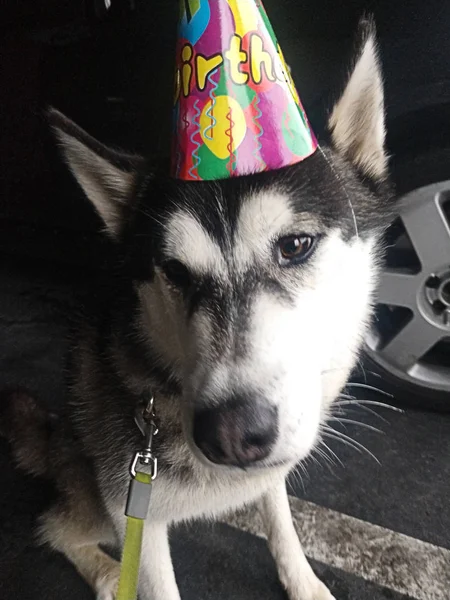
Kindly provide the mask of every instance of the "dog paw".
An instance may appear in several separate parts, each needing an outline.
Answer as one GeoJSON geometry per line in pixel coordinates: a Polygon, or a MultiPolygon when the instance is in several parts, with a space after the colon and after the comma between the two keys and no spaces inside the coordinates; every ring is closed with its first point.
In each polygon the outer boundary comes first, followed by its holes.
{"type": "Polygon", "coordinates": [[[107,575],[104,575],[97,580],[96,587],[96,600],[115,600],[116,598],[119,581],[120,569],[118,565],[109,571],[107,575]]]}
{"type": "Polygon", "coordinates": [[[326,585],[319,581],[317,589],[314,594],[313,599],[314,600],[336,600],[329,590],[326,586],[326,585]]]}
{"type": "Polygon", "coordinates": [[[118,580],[116,581],[110,581],[106,582],[104,586],[98,589],[97,592],[96,600],[115,600],[117,593],[118,584],[118,580]]]}
{"type": "Polygon", "coordinates": [[[336,600],[335,598],[324,584],[319,580],[317,579],[308,586],[303,585],[298,588],[294,591],[288,591],[289,600],[336,600]]]}

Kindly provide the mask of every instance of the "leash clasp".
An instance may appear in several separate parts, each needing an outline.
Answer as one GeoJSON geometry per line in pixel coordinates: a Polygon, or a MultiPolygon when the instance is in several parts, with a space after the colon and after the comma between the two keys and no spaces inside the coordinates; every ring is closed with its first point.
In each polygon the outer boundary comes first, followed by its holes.
{"type": "Polygon", "coordinates": [[[158,471],[157,462],[157,457],[153,456],[151,452],[145,451],[138,451],[135,455],[130,467],[130,474],[134,480],[137,472],[136,469],[138,462],[147,466],[151,465],[151,472],[150,474],[152,481],[156,479],[158,471]]]}
{"type": "Polygon", "coordinates": [[[135,453],[133,460],[130,467],[130,474],[133,479],[136,477],[136,468],[139,463],[152,468],[150,474],[152,481],[157,477],[158,469],[158,465],[157,458],[153,455],[152,448],[154,436],[158,434],[158,428],[155,421],[154,402],[154,398],[152,395],[146,406],[142,410],[142,406],[138,406],[135,413],[135,422],[145,439],[145,447],[141,450],[135,453]]]}

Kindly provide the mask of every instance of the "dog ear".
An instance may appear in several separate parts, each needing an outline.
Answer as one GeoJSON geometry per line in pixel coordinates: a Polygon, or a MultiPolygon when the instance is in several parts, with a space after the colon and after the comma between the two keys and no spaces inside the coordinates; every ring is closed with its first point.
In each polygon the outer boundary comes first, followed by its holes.
{"type": "Polygon", "coordinates": [[[102,145],[58,111],[52,108],[48,113],[49,120],[57,138],[67,164],[88,198],[92,203],[106,225],[106,231],[113,237],[118,236],[131,201],[138,172],[143,172],[144,162],[142,158],[117,152],[102,145]]]}
{"type": "Polygon", "coordinates": [[[360,24],[361,44],[356,62],[345,89],[340,99],[333,109],[329,122],[333,145],[338,152],[352,162],[363,174],[378,180],[383,179],[387,174],[387,167],[388,159],[385,150],[385,123],[383,81],[378,55],[375,26],[371,19],[364,19],[360,24]]]}

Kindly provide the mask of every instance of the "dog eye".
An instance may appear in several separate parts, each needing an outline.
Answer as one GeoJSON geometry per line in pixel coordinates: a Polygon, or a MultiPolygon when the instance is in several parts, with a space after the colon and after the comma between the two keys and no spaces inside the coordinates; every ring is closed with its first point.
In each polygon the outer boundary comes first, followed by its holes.
{"type": "Polygon", "coordinates": [[[162,269],[167,279],[174,285],[181,288],[186,288],[190,286],[191,282],[191,277],[189,272],[187,268],[180,262],[176,260],[171,260],[166,262],[162,264],[162,269]]]}
{"type": "Polygon", "coordinates": [[[315,239],[311,236],[304,234],[283,237],[278,242],[278,252],[279,254],[278,259],[280,266],[286,266],[294,264],[298,264],[306,259],[311,253],[314,247],[315,239]]]}

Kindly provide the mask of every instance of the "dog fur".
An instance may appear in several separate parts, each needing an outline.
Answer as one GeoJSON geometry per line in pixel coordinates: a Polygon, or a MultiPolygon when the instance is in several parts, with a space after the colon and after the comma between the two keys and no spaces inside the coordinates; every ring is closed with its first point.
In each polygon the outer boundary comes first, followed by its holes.
{"type": "Polygon", "coordinates": [[[154,392],[160,431],[153,446],[160,465],[144,535],[140,584],[141,600],[180,600],[168,544],[168,528],[176,522],[200,518],[213,518],[255,501],[266,522],[269,545],[290,600],[332,600],[332,595],[315,576],[304,555],[292,523],[285,486],[286,475],[320,442],[321,428],[331,404],[345,384],[358,355],[369,319],[380,254],[380,238],[391,217],[391,199],[387,182],[382,81],[373,26],[365,22],[360,50],[346,87],[330,118],[331,143],[298,165],[272,172],[213,182],[174,182],[137,157],[116,153],[102,146],[55,110],[50,117],[68,166],[105,224],[105,232],[116,242],[118,261],[111,273],[112,286],[97,291],[99,308],[81,319],[69,361],[70,406],[58,425],[49,424],[35,400],[21,390],[2,403],[2,419],[19,465],[31,473],[52,477],[60,493],[59,500],[40,518],[40,538],[70,559],[101,600],[114,600],[119,566],[98,545],[124,541],[124,513],[131,457],[142,447],[142,437],[132,418],[137,404],[154,392]],[[247,469],[211,463],[193,441],[192,424],[194,411],[225,405],[233,395],[245,395],[257,414],[265,410],[276,416],[276,438],[267,456],[247,469]],[[301,265],[281,267],[273,256],[278,238],[302,232],[316,238],[311,256],[301,265]],[[188,269],[180,275],[189,278],[189,291],[167,278],[166,264],[176,259],[188,269]]]}

